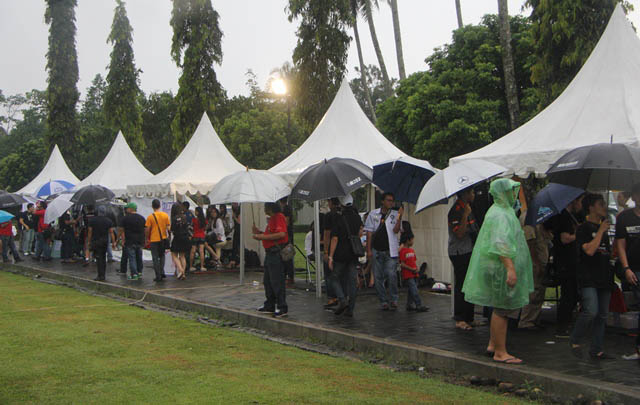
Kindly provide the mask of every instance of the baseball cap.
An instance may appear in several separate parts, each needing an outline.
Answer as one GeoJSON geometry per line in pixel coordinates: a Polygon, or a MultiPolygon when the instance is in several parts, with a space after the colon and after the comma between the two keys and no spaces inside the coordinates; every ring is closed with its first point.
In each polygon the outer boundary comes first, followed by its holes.
{"type": "Polygon", "coordinates": [[[130,209],[137,210],[137,204],[133,202],[130,202],[126,204],[125,209],[130,209]]]}
{"type": "Polygon", "coordinates": [[[339,197],[340,204],[343,206],[346,206],[354,204],[353,203],[353,199],[351,195],[349,194],[345,195],[347,196],[339,197]]]}

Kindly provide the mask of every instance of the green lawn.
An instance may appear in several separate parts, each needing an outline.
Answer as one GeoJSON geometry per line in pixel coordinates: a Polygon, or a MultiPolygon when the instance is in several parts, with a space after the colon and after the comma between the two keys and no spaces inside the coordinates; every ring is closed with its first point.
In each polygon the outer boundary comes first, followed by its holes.
{"type": "Polygon", "coordinates": [[[348,403],[395,404],[410,403],[485,404],[524,403],[515,399],[444,383],[437,379],[423,379],[413,373],[394,372],[370,364],[317,354],[267,341],[242,332],[212,326],[134,307],[109,299],[90,296],[68,288],[37,282],[21,276],[0,272],[0,360],[0,403],[262,403],[348,403]]]}

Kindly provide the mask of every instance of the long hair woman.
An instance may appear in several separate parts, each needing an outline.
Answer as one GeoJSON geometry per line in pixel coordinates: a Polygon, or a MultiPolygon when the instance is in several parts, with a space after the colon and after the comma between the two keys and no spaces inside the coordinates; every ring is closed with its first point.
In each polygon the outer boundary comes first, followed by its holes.
{"type": "Polygon", "coordinates": [[[184,206],[180,203],[173,203],[171,210],[171,231],[173,238],[170,248],[174,265],[176,269],[176,275],[177,279],[184,280],[186,277],[185,273],[186,269],[186,255],[190,247],[190,226],[184,213],[184,206]]]}
{"type": "Polygon", "coordinates": [[[192,245],[190,255],[190,263],[195,270],[194,261],[195,254],[198,250],[200,262],[200,271],[206,271],[205,264],[205,230],[207,223],[202,207],[197,206],[195,209],[196,216],[192,219],[193,230],[192,245]]]}
{"type": "Polygon", "coordinates": [[[220,265],[221,253],[221,246],[225,243],[224,228],[222,221],[219,216],[219,210],[214,206],[210,206],[208,212],[209,212],[205,247],[210,252],[216,263],[216,267],[220,265]]]}

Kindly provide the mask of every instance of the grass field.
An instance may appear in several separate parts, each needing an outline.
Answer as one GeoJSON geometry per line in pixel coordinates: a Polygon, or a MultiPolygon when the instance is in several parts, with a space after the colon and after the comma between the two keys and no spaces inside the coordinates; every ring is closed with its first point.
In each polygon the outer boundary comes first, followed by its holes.
{"type": "Polygon", "coordinates": [[[317,354],[267,341],[248,334],[130,306],[114,300],[90,296],[68,288],[37,282],[21,276],[0,272],[0,360],[0,403],[249,403],[332,403],[410,404],[419,403],[467,404],[517,404],[525,402],[464,387],[447,384],[437,379],[424,379],[413,373],[394,372],[371,364],[317,354]]]}

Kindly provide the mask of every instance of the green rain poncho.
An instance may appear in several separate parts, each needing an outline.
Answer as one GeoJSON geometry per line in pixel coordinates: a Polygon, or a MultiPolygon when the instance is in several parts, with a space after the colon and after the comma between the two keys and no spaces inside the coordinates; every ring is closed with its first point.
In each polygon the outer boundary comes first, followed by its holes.
{"type": "Polygon", "coordinates": [[[462,290],[465,295],[465,301],[479,305],[503,309],[518,309],[529,303],[529,295],[533,290],[532,263],[529,250],[520,222],[516,216],[513,207],[519,191],[520,183],[507,179],[497,179],[491,183],[489,192],[494,197],[494,203],[487,212],[474,247],[470,263],[462,290]],[[515,286],[511,288],[506,284],[507,272],[500,257],[511,258],[514,263],[517,279],[515,286]]]}

